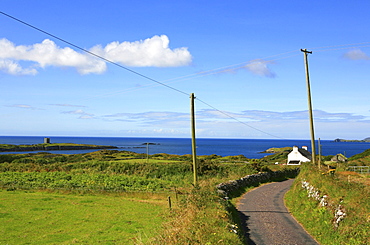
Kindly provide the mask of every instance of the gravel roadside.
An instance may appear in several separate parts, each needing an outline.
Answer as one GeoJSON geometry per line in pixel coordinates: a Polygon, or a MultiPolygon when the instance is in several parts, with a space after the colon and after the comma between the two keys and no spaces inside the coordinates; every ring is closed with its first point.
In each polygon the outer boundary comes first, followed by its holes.
{"type": "Polygon", "coordinates": [[[318,244],[297,222],[290,214],[284,204],[283,196],[288,191],[294,180],[289,180],[267,184],[257,188],[243,195],[238,204],[237,208],[242,218],[244,231],[248,241],[248,244],[265,245],[283,244],[286,245],[294,244],[301,245],[309,245],[318,244]]]}

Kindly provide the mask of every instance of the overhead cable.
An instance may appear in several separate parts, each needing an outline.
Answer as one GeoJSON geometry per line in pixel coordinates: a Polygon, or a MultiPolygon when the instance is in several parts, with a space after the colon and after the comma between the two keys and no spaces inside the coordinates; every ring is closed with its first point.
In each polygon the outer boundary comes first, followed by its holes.
{"type": "Polygon", "coordinates": [[[284,139],[284,138],[274,135],[259,129],[248,124],[236,118],[225,112],[220,110],[205,102],[197,98],[196,98],[198,101],[212,108],[222,114],[242,124],[248,127],[265,134],[271,136],[275,138],[284,139]]]}
{"type": "MultiPolygon", "coordinates": [[[[12,19],[47,35],[52,37],[73,47],[82,51],[105,61],[128,71],[144,78],[151,81],[188,96],[190,94],[180,90],[142,74],[126,67],[103,57],[85,49],[68,41],[32,25],[26,22],[0,11],[0,13],[12,19]]],[[[251,61],[245,62],[234,65],[223,67],[189,75],[181,77],[177,79],[185,79],[183,78],[191,79],[198,76],[205,76],[217,73],[219,73],[228,68],[230,68],[233,70],[239,69],[253,62],[253,60],[251,61]]],[[[266,132],[250,125],[234,117],[199,99],[197,100],[206,105],[214,109],[224,115],[242,124],[260,132],[271,136],[277,138],[282,138],[266,132]]],[[[268,58],[278,56],[284,54],[295,52],[294,51],[287,52],[267,57],[268,58]]],[[[175,80],[177,78],[168,80],[168,81],[175,80]]],[[[263,60],[262,58],[258,60],[263,60]]]]}

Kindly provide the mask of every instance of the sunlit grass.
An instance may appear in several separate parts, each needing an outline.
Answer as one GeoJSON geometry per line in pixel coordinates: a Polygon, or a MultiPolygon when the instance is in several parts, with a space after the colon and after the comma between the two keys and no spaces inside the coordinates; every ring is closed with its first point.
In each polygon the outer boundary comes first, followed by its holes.
{"type": "Polygon", "coordinates": [[[76,243],[91,244],[132,244],[149,241],[159,231],[164,218],[163,213],[166,209],[166,199],[150,199],[147,193],[147,199],[138,199],[114,195],[84,195],[62,194],[42,192],[10,191],[0,190],[0,229],[3,233],[0,237],[0,244],[72,244],[76,243]]]}
{"type": "Polygon", "coordinates": [[[120,244],[242,244],[242,242],[230,227],[238,222],[231,213],[226,211],[224,202],[219,197],[215,187],[219,183],[238,178],[264,170],[268,161],[250,160],[241,155],[222,157],[216,155],[198,156],[198,186],[194,188],[191,157],[184,155],[153,154],[146,159],[147,155],[128,152],[102,150],[94,153],[69,155],[47,154],[34,154],[0,155],[0,184],[4,190],[0,192],[0,231],[4,230],[6,235],[0,238],[0,244],[120,244]],[[168,195],[172,200],[172,210],[168,212],[168,195]],[[69,193],[94,193],[89,195],[73,195],[69,193]],[[37,189],[45,189],[53,193],[37,192],[37,189]],[[35,191],[22,193],[21,189],[35,191]]]}

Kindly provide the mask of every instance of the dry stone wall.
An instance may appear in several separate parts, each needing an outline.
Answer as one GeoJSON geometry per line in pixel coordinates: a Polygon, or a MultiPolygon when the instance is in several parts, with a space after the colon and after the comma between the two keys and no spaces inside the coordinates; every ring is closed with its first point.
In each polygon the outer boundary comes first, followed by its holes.
{"type": "Polygon", "coordinates": [[[217,190],[221,197],[232,197],[234,193],[237,193],[244,189],[244,188],[252,186],[256,186],[261,183],[264,183],[272,181],[281,180],[287,178],[293,178],[297,176],[299,172],[299,167],[294,169],[288,169],[280,171],[274,171],[255,174],[246,176],[236,180],[234,180],[219,184],[216,186],[217,190]]]}

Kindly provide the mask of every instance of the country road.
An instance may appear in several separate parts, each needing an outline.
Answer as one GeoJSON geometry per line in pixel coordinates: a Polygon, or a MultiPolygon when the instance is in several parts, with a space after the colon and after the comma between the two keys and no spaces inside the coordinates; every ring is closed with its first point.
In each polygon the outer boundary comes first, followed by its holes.
{"type": "Polygon", "coordinates": [[[257,188],[243,195],[237,206],[243,222],[243,228],[249,244],[254,245],[271,245],[278,244],[291,245],[289,244],[305,245],[318,244],[296,221],[290,214],[284,204],[283,198],[285,193],[288,191],[294,180],[286,180],[286,181],[267,184],[257,188]]]}

